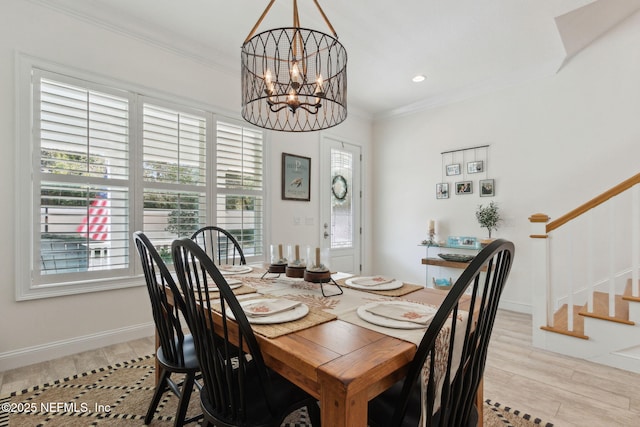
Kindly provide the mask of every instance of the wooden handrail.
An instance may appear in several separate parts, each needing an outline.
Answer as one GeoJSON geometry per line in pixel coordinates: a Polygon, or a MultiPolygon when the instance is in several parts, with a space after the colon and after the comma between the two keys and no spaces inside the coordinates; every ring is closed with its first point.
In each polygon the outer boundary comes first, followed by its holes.
{"type": "Polygon", "coordinates": [[[589,201],[546,225],[546,232],[548,233],[557,228],[581,215],[589,210],[594,208],[615,196],[629,189],[635,185],[640,183],[640,173],[639,173],[615,186],[589,201]]]}

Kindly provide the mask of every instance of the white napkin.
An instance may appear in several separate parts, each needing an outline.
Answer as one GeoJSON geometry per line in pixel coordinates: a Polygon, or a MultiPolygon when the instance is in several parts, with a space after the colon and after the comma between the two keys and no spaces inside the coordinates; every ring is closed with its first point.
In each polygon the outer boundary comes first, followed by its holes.
{"type": "MultiPolygon", "coordinates": [[[[242,284],[242,281],[237,279],[229,279],[228,278],[227,283],[230,287],[236,286],[234,285],[242,284]]],[[[209,292],[219,292],[219,288],[215,284],[214,282],[209,288],[209,292]]]]}
{"type": "Polygon", "coordinates": [[[299,302],[282,299],[272,299],[270,300],[264,300],[253,303],[249,303],[243,306],[243,309],[248,316],[256,317],[263,316],[268,316],[285,311],[290,310],[302,304],[299,302]]]}
{"type": "Polygon", "coordinates": [[[217,267],[221,271],[236,272],[245,270],[247,267],[243,265],[238,265],[222,264],[217,267]]]}
{"type": "Polygon", "coordinates": [[[237,265],[223,264],[218,266],[219,271],[224,275],[230,275],[246,273],[251,272],[252,268],[246,265],[237,265]]]}
{"type": "Polygon", "coordinates": [[[390,283],[395,281],[395,278],[389,278],[378,276],[373,277],[369,277],[354,279],[350,282],[360,286],[376,286],[390,283]]]}
{"type": "Polygon", "coordinates": [[[388,304],[382,303],[366,308],[367,311],[376,315],[395,320],[406,321],[427,326],[436,313],[436,309],[431,308],[426,306],[422,307],[418,307],[414,305],[402,304],[388,304]]]}

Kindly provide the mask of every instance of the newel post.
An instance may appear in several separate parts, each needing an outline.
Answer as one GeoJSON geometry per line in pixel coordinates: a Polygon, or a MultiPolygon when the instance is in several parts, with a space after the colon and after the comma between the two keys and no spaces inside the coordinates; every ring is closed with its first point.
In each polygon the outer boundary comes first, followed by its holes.
{"type": "Polygon", "coordinates": [[[550,314],[550,299],[551,297],[549,275],[549,244],[546,226],[550,218],[545,214],[537,213],[530,216],[529,219],[531,225],[532,253],[532,337],[532,343],[535,347],[544,348],[546,347],[544,342],[545,336],[540,326],[552,326],[553,318],[550,314]]]}

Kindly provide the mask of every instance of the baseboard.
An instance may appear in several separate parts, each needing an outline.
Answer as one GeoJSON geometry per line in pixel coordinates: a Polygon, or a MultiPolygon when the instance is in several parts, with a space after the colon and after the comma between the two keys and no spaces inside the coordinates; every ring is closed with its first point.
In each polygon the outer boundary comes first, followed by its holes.
{"type": "Polygon", "coordinates": [[[636,357],[613,352],[588,360],[598,363],[614,367],[620,369],[636,373],[640,373],[640,359],[636,357]]]}
{"type": "Polygon", "coordinates": [[[131,326],[73,338],[20,349],[2,353],[0,353],[0,372],[54,359],[123,342],[151,336],[155,333],[155,327],[153,322],[140,324],[131,326]]]}
{"type": "Polygon", "coordinates": [[[517,302],[501,299],[499,303],[499,308],[510,311],[527,314],[532,314],[532,308],[530,304],[525,304],[517,302]]]}

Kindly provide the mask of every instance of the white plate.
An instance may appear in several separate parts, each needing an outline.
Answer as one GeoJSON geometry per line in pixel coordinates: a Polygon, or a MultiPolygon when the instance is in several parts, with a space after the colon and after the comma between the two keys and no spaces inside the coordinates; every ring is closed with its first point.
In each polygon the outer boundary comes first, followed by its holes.
{"type": "Polygon", "coordinates": [[[354,280],[371,279],[382,276],[372,276],[368,277],[356,277],[345,280],[346,285],[356,289],[377,290],[392,290],[400,288],[403,286],[403,282],[399,280],[394,280],[390,282],[379,285],[364,285],[353,283],[354,280]]]}
{"type": "MultiPolygon", "coordinates": [[[[305,304],[301,304],[289,310],[273,314],[274,315],[256,316],[246,316],[250,323],[259,324],[268,324],[283,323],[297,320],[305,316],[309,313],[309,307],[305,304]]],[[[258,303],[262,301],[269,301],[269,299],[251,299],[246,301],[241,301],[240,305],[244,307],[245,305],[258,303]]],[[[232,312],[229,312],[229,317],[235,320],[232,312]]]]}
{"type": "MultiPolygon", "coordinates": [[[[242,286],[242,282],[240,280],[234,279],[228,279],[227,282],[231,290],[236,289],[242,286]]],[[[209,291],[212,292],[218,292],[218,288],[214,285],[209,287],[209,291]]]]}
{"type": "Polygon", "coordinates": [[[374,314],[367,311],[368,308],[379,304],[391,304],[389,305],[399,304],[411,306],[416,306],[417,309],[424,311],[427,307],[420,304],[403,301],[391,301],[387,302],[374,302],[358,307],[357,312],[358,316],[363,320],[375,325],[397,329],[424,329],[429,325],[421,325],[415,322],[396,320],[374,314]]]}
{"type": "Polygon", "coordinates": [[[252,267],[245,265],[219,265],[218,268],[222,275],[227,275],[244,274],[252,271],[252,267]]]}

